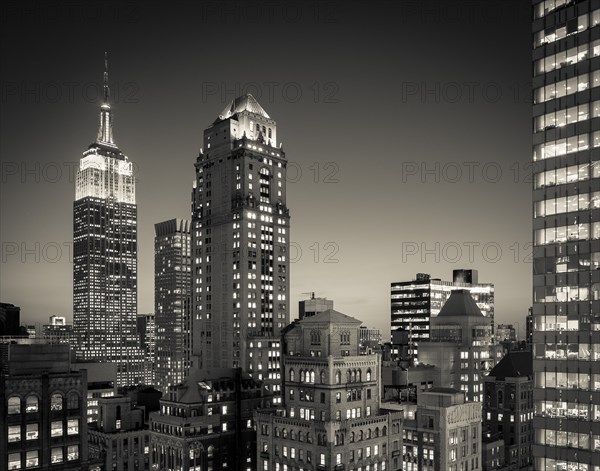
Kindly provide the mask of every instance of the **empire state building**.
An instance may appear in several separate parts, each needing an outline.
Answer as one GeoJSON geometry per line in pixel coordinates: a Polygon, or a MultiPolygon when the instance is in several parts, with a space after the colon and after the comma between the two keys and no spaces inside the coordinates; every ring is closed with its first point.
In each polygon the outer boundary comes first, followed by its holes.
{"type": "Polygon", "coordinates": [[[119,386],[137,384],[143,381],[144,365],[136,329],[137,305],[137,208],[135,200],[135,183],[132,164],[114,142],[112,127],[112,114],[109,97],[107,62],[105,57],[103,100],[100,111],[99,131],[96,139],[83,154],[76,177],[76,192],[73,210],[74,249],[73,296],[74,331],[76,338],[75,350],[78,359],[85,361],[112,362],[117,364],[117,382],[119,386]]]}

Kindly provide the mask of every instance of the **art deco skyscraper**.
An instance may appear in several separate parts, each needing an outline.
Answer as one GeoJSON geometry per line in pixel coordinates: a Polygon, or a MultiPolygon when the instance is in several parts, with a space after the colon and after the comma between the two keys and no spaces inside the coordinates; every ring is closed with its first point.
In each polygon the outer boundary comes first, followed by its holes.
{"type": "Polygon", "coordinates": [[[533,109],[534,121],[533,138],[534,202],[533,313],[535,435],[533,449],[536,470],[599,471],[600,464],[600,348],[600,87],[600,0],[533,0],[533,109]]]}
{"type": "Polygon", "coordinates": [[[193,349],[202,369],[239,367],[256,379],[264,381],[276,394],[279,387],[280,330],[289,323],[289,213],[286,203],[286,159],[282,148],[276,144],[277,130],[276,123],[250,94],[234,99],[204,133],[204,149],[197,158],[192,206],[193,322],[193,349]]]}
{"type": "Polygon", "coordinates": [[[166,395],[169,386],[181,383],[187,375],[190,363],[191,345],[190,305],[191,285],[191,250],[190,221],[181,219],[172,219],[155,224],[155,315],[156,333],[155,368],[157,388],[166,395]]]}
{"type": "Polygon", "coordinates": [[[74,258],[73,302],[74,330],[76,338],[76,355],[80,360],[117,363],[117,381],[119,385],[136,384],[143,381],[144,365],[136,329],[137,303],[137,207],[135,201],[135,184],[132,164],[114,142],[112,130],[112,113],[109,101],[108,72],[105,59],[104,93],[97,139],[83,154],[76,177],[76,191],[73,214],[74,242],[73,254],[74,258]]]}

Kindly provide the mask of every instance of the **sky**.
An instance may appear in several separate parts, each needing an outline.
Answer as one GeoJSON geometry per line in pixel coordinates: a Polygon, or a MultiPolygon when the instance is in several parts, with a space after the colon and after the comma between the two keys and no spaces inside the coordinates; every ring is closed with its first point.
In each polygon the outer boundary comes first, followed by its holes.
{"type": "Polygon", "coordinates": [[[7,2],[1,7],[0,188],[0,301],[20,305],[22,323],[46,322],[50,314],[72,318],[72,216],[75,187],[74,176],[81,154],[96,137],[105,50],[108,54],[115,142],[134,164],[137,181],[138,229],[138,312],[153,312],[153,224],[174,217],[189,218],[194,162],[202,143],[202,133],[236,95],[251,93],[276,122],[288,161],[287,203],[291,216],[291,317],[297,316],[297,301],[311,293],[334,300],[335,308],[389,334],[391,282],[411,280],[420,272],[450,281],[453,268],[478,268],[480,282],[494,282],[496,323],[518,323],[521,336],[525,334],[525,315],[531,303],[531,6],[519,0],[360,2],[274,1],[254,2],[206,1],[128,1],[118,2],[7,2]]]}

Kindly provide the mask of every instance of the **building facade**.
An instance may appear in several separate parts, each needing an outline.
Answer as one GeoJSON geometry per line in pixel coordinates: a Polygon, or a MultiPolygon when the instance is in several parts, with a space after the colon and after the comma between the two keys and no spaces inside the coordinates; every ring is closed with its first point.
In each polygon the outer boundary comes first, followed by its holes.
{"type": "Polygon", "coordinates": [[[191,324],[190,309],[192,282],[191,243],[190,222],[182,219],[172,219],[155,224],[155,259],[154,263],[156,327],[156,349],[155,360],[157,388],[165,394],[170,386],[181,383],[189,372],[191,349],[191,324]]]}
{"type": "Polygon", "coordinates": [[[73,333],[73,325],[67,323],[65,317],[52,315],[49,319],[49,324],[44,324],[42,327],[42,338],[52,343],[58,343],[71,344],[73,333]]]}
{"type": "Polygon", "coordinates": [[[343,469],[400,470],[402,412],[381,411],[380,355],[359,355],[358,334],[360,321],[333,310],[329,310],[295,322],[286,328],[283,334],[283,380],[284,407],[274,412],[257,412],[256,417],[258,469],[266,471],[280,471],[296,469],[343,469]],[[392,457],[393,449],[399,452],[394,461],[392,457]]]}
{"type": "Polygon", "coordinates": [[[253,416],[255,410],[271,408],[273,396],[261,383],[243,374],[240,368],[205,371],[192,367],[185,382],[170,389],[170,397],[160,400],[160,412],[150,413],[151,453],[151,470],[176,469],[182,471],[214,471],[221,470],[244,471],[253,471],[257,469],[256,456],[256,434],[253,416]]]}
{"type": "Polygon", "coordinates": [[[146,471],[150,469],[150,437],[148,429],[144,421],[144,413],[143,409],[132,407],[130,397],[115,396],[99,399],[99,414],[98,421],[89,425],[88,438],[90,459],[101,463],[100,469],[107,471],[146,471]]]}
{"type": "Polygon", "coordinates": [[[0,443],[1,469],[13,470],[32,469],[50,470],[55,469],[71,471],[88,469],[87,424],[86,413],[87,380],[85,371],[75,371],[71,368],[69,346],[65,345],[41,343],[21,344],[0,344],[2,357],[7,359],[6,368],[0,376],[0,443]]]}
{"type": "Polygon", "coordinates": [[[468,290],[454,290],[436,317],[431,319],[431,334],[429,340],[421,343],[419,347],[418,360],[420,364],[433,365],[440,369],[440,383],[435,386],[447,386],[464,392],[468,401],[483,401],[483,379],[495,364],[496,360],[496,353],[492,338],[491,319],[482,314],[468,290]]]}
{"type": "MultiPolygon", "coordinates": [[[[250,370],[249,365],[257,360],[250,356],[250,342],[278,341],[281,329],[289,323],[289,213],[286,203],[286,158],[281,146],[276,144],[277,125],[251,95],[244,95],[232,101],[204,133],[204,147],[195,164],[196,174],[192,200],[193,352],[198,356],[200,368],[241,368],[244,372],[258,377],[257,369],[250,370]]],[[[266,355],[261,359],[260,372],[266,385],[278,395],[280,386],[279,369],[266,355]]]]}
{"type": "Polygon", "coordinates": [[[533,366],[532,355],[530,351],[510,351],[502,359],[490,372],[484,379],[483,424],[483,432],[488,439],[501,438],[504,443],[503,448],[505,455],[502,461],[509,471],[520,470],[533,470],[533,459],[531,453],[531,447],[533,440],[533,366]]]}
{"type": "Polygon", "coordinates": [[[489,283],[479,283],[477,270],[453,270],[453,281],[443,281],[424,273],[417,274],[413,281],[395,282],[391,284],[391,323],[392,331],[400,330],[409,332],[409,356],[414,359],[418,356],[418,346],[420,342],[429,339],[431,319],[436,317],[452,292],[461,289],[469,290],[481,312],[487,317],[491,318],[493,328],[494,310],[494,285],[489,283]]]}
{"type": "Polygon", "coordinates": [[[535,469],[600,471],[600,456],[598,445],[600,437],[600,382],[594,381],[600,374],[600,343],[600,216],[600,126],[598,101],[600,96],[600,1],[533,0],[533,83],[533,291],[535,411],[534,427],[536,434],[533,450],[535,469]]]}
{"type": "Polygon", "coordinates": [[[449,388],[436,388],[418,394],[416,410],[413,414],[408,411],[403,430],[402,471],[481,471],[483,466],[482,457],[481,415],[482,407],[480,403],[466,403],[464,392],[449,388]]]}
{"type": "Polygon", "coordinates": [[[136,331],[137,301],[137,208],[135,200],[135,181],[132,163],[114,143],[112,127],[112,112],[109,101],[108,75],[105,62],[104,85],[104,97],[100,112],[100,122],[97,138],[82,155],[76,177],[76,189],[73,210],[73,302],[74,332],[77,341],[75,347],[77,358],[86,361],[108,361],[118,363],[118,385],[136,384],[144,380],[144,361],[136,331]]]}

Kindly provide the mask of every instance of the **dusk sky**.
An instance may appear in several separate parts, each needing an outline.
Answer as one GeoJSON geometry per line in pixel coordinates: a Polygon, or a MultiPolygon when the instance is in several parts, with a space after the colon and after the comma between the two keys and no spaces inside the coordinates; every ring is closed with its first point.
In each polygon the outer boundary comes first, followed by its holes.
{"type": "Polygon", "coordinates": [[[336,309],[390,334],[390,282],[410,280],[420,271],[450,281],[453,268],[477,268],[480,281],[496,285],[495,311],[497,323],[518,323],[524,337],[526,309],[531,305],[531,168],[531,26],[529,2],[516,1],[288,2],[278,0],[262,2],[66,2],[11,2],[3,7],[1,35],[0,236],[2,251],[0,270],[0,301],[20,305],[22,323],[46,322],[51,314],[72,318],[72,229],[75,169],[82,153],[97,135],[104,53],[108,50],[115,142],[136,166],[138,218],[138,312],[154,311],[153,272],[154,223],[175,217],[190,218],[190,200],[195,160],[202,143],[202,133],[237,94],[252,93],[276,123],[288,160],[287,204],[291,215],[291,291],[292,319],[297,315],[297,302],[309,292],[334,300],[336,309]]]}

